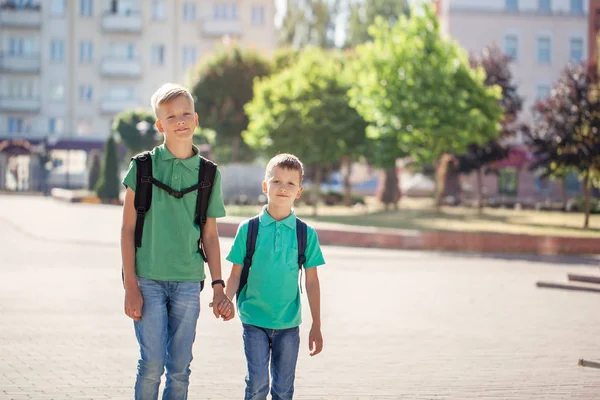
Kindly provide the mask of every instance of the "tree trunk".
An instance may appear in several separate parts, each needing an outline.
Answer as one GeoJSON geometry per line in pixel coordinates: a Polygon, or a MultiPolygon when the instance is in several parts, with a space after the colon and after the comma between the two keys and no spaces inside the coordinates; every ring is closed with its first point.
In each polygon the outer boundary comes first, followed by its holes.
{"type": "Polygon", "coordinates": [[[314,188],[313,195],[313,216],[316,216],[318,213],[318,205],[320,198],[320,187],[322,179],[322,168],[320,167],[316,167],[315,172],[314,188]]]}
{"type": "Polygon", "coordinates": [[[589,229],[590,205],[590,171],[587,171],[585,175],[584,182],[584,188],[585,204],[584,208],[585,210],[585,214],[584,229],[589,229]]]}
{"type": "Polygon", "coordinates": [[[343,179],[344,185],[344,204],[348,207],[352,206],[352,189],[350,179],[352,168],[352,161],[348,158],[344,158],[345,171],[343,179]]]}
{"type": "Polygon", "coordinates": [[[477,200],[478,213],[481,214],[483,213],[483,179],[481,167],[476,170],[477,178],[477,191],[478,195],[477,200]]]}
{"type": "Polygon", "coordinates": [[[398,187],[399,183],[395,166],[390,168],[385,168],[383,172],[384,176],[383,188],[380,193],[379,200],[385,205],[385,209],[388,210],[391,204],[394,208],[394,209],[398,209],[398,202],[400,199],[400,192],[398,187]]]}
{"type": "Polygon", "coordinates": [[[566,177],[563,177],[562,181],[561,182],[562,204],[562,207],[563,211],[567,211],[568,200],[567,185],[566,181],[566,177]]]}
{"type": "Polygon", "coordinates": [[[232,162],[235,163],[239,161],[240,146],[241,142],[241,137],[236,135],[233,139],[232,146],[232,162]]]}

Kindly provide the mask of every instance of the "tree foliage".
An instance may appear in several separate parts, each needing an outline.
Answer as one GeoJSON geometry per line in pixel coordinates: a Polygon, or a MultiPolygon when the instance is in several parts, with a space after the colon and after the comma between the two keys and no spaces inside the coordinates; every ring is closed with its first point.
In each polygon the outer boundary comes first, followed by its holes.
{"type": "MultiPolygon", "coordinates": [[[[308,48],[301,53],[297,63],[279,73],[258,81],[255,85],[255,98],[245,107],[251,120],[244,138],[254,148],[259,149],[269,156],[282,152],[294,153],[306,164],[315,168],[318,172],[327,167],[339,162],[342,157],[355,157],[362,152],[365,141],[365,122],[349,104],[347,93],[350,87],[349,78],[344,72],[344,60],[341,54],[334,52],[326,52],[317,48],[308,48]]],[[[320,183],[317,176],[316,187],[320,183]]]]}
{"type": "Polygon", "coordinates": [[[307,46],[314,46],[324,48],[334,48],[335,21],[338,15],[340,6],[340,0],[286,0],[286,10],[279,33],[280,37],[279,39],[280,45],[297,49],[307,46]]]}
{"type": "Polygon", "coordinates": [[[600,98],[596,71],[584,65],[568,65],[562,72],[549,97],[536,103],[534,127],[529,136],[530,143],[534,150],[535,161],[530,168],[541,171],[543,176],[563,176],[566,170],[574,170],[578,172],[583,183],[585,194],[585,218],[584,227],[589,227],[590,195],[591,184],[597,186],[600,169],[600,98]]]}
{"type": "Polygon", "coordinates": [[[130,109],[122,112],[114,119],[112,130],[118,134],[122,142],[132,154],[136,154],[146,150],[150,150],[158,144],[155,134],[154,126],[155,120],[155,116],[151,113],[142,109],[130,109]],[[145,120],[149,125],[150,129],[145,133],[140,132],[137,127],[137,124],[145,120]]]}
{"type": "Polygon", "coordinates": [[[194,73],[190,87],[195,100],[195,107],[202,127],[216,131],[215,150],[218,160],[235,162],[252,160],[253,154],[242,139],[241,134],[247,127],[249,121],[243,107],[253,98],[253,83],[255,78],[269,75],[269,63],[264,58],[253,52],[235,47],[230,49],[222,50],[204,62],[194,73]]]}
{"type": "Polygon", "coordinates": [[[372,25],[377,17],[381,17],[392,27],[402,15],[409,15],[409,9],[408,0],[356,0],[349,3],[350,10],[350,14],[347,25],[347,31],[345,47],[353,47],[373,39],[368,30],[369,26],[372,25]]]}
{"type": "Polygon", "coordinates": [[[465,152],[469,143],[483,144],[498,135],[503,112],[499,104],[501,89],[497,86],[485,86],[486,75],[482,68],[472,68],[464,51],[454,42],[441,36],[438,21],[433,8],[426,7],[417,11],[411,11],[411,19],[403,17],[393,26],[379,17],[369,31],[374,40],[357,47],[357,55],[355,65],[355,86],[350,90],[351,103],[370,124],[367,130],[369,137],[385,143],[373,157],[381,167],[392,167],[396,158],[410,155],[418,164],[435,163],[442,154],[448,152],[456,154],[465,152]]]}
{"type": "Polygon", "coordinates": [[[106,200],[117,200],[119,197],[120,188],[119,173],[119,165],[117,153],[117,147],[115,139],[111,134],[105,143],[104,150],[104,158],[101,175],[96,187],[96,192],[99,198],[106,200]]]}

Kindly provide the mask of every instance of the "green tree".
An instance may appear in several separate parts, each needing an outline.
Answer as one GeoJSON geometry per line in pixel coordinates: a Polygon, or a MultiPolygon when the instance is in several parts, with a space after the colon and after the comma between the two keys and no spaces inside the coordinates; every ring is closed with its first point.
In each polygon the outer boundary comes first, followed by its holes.
{"type": "Polygon", "coordinates": [[[101,172],[101,162],[100,155],[95,152],[90,153],[91,159],[91,163],[88,180],[88,187],[90,190],[94,190],[100,178],[101,172]]]}
{"type": "Polygon", "coordinates": [[[373,39],[368,30],[369,26],[373,24],[378,16],[389,22],[390,27],[394,25],[402,15],[409,15],[409,9],[408,0],[354,0],[349,4],[350,10],[350,14],[347,25],[347,31],[345,47],[353,47],[373,39]]]}
{"type": "Polygon", "coordinates": [[[280,36],[279,41],[281,46],[288,46],[297,49],[312,45],[323,48],[333,48],[335,45],[334,41],[335,29],[335,21],[339,13],[341,0],[286,0],[285,14],[279,32],[280,36]]]}
{"type": "Polygon", "coordinates": [[[323,170],[338,162],[344,157],[354,157],[360,153],[365,143],[365,122],[349,104],[347,93],[350,86],[348,77],[344,74],[344,60],[341,54],[334,52],[326,52],[317,48],[306,48],[295,65],[279,73],[255,82],[255,98],[245,107],[251,120],[244,137],[251,146],[258,149],[271,156],[279,152],[288,152],[296,154],[304,163],[315,170],[314,190],[316,198],[314,204],[316,209],[323,170]]]}
{"type": "MultiPolygon", "coordinates": [[[[351,103],[369,123],[368,136],[376,140],[384,140],[385,146],[377,146],[381,153],[375,155],[381,167],[386,167],[389,174],[396,158],[410,155],[418,164],[435,163],[443,153],[464,153],[470,143],[481,144],[498,135],[503,113],[499,103],[501,89],[497,86],[485,87],[485,72],[480,68],[472,70],[466,53],[454,42],[441,36],[437,18],[432,7],[426,7],[421,10],[412,10],[410,19],[403,17],[392,27],[379,17],[369,31],[374,40],[358,46],[354,65],[355,69],[355,84],[350,91],[351,103]]],[[[397,184],[397,178],[385,179],[390,184],[397,184]]]]}
{"type": "Polygon", "coordinates": [[[120,185],[118,173],[119,169],[118,167],[119,163],[117,157],[117,148],[115,138],[111,134],[105,143],[104,150],[104,160],[101,175],[96,187],[96,192],[99,198],[106,200],[117,200],[119,197],[120,185]]]}
{"type": "Polygon", "coordinates": [[[217,157],[220,161],[247,161],[253,159],[253,154],[242,139],[241,133],[247,128],[248,118],[243,107],[253,98],[253,82],[255,78],[269,75],[269,62],[253,52],[235,47],[228,50],[222,50],[206,61],[194,75],[190,86],[195,100],[195,107],[202,127],[214,130],[216,134],[214,146],[217,157]]]}
{"type": "Polygon", "coordinates": [[[158,140],[156,139],[154,126],[155,120],[155,116],[151,113],[142,109],[132,109],[124,111],[117,115],[113,123],[112,130],[120,136],[122,142],[132,154],[136,154],[146,150],[150,150],[158,144],[158,140]],[[140,132],[137,125],[143,121],[147,122],[149,129],[145,132],[140,132]]]}

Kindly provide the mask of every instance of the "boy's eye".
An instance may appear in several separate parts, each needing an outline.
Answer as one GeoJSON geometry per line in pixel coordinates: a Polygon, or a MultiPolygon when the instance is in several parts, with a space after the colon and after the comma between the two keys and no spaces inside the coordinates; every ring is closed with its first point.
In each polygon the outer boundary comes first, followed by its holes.
{"type": "Polygon", "coordinates": [[[191,115],[191,113],[187,112],[189,113],[186,113],[183,115],[187,116],[191,115]]]}
{"type": "Polygon", "coordinates": [[[170,117],[169,115],[167,119],[171,119],[175,117],[172,115],[170,117]]]}

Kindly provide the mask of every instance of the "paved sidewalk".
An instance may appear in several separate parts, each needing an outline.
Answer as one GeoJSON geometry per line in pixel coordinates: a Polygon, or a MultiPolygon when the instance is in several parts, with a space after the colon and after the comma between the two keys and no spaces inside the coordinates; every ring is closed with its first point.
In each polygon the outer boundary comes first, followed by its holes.
{"type": "MultiPolygon", "coordinates": [[[[310,319],[308,308],[303,309],[306,323],[301,330],[302,339],[295,399],[433,399],[562,399],[600,399],[600,369],[576,367],[579,358],[600,361],[598,302],[600,295],[536,289],[535,280],[564,280],[567,272],[600,274],[596,260],[579,258],[517,260],[509,257],[484,257],[435,253],[332,247],[323,248],[328,265],[322,269],[324,353],[310,359],[306,343],[310,319]]],[[[138,350],[131,322],[123,315],[118,242],[120,209],[108,206],[90,206],[48,202],[6,201],[0,196],[0,387],[0,399],[131,399],[138,350]]],[[[240,321],[224,323],[213,318],[208,307],[209,291],[202,294],[202,308],[192,370],[189,399],[242,399],[244,368],[240,321]]],[[[222,239],[223,254],[231,246],[231,239],[222,239]]]]}

